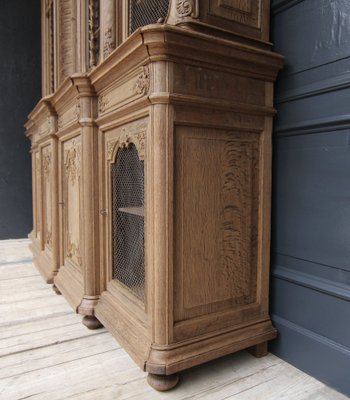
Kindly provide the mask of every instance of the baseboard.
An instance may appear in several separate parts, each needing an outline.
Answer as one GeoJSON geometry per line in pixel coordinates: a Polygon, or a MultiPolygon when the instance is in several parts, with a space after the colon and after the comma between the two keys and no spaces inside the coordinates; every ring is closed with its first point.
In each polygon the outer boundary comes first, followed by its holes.
{"type": "Polygon", "coordinates": [[[272,315],[273,322],[278,331],[278,338],[270,343],[270,351],[296,367],[337,390],[349,396],[350,394],[350,381],[348,376],[350,367],[350,348],[346,347],[327,338],[295,324],[276,315],[272,315]]]}

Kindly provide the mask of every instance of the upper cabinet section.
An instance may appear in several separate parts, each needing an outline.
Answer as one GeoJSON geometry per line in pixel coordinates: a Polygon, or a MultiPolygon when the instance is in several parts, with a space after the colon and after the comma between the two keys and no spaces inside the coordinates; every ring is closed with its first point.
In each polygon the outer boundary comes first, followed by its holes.
{"type": "Polygon", "coordinates": [[[166,24],[175,25],[232,40],[238,40],[259,47],[265,48],[269,47],[268,39],[269,13],[269,0],[42,0],[43,70],[43,96],[52,94],[66,78],[77,72],[88,72],[108,57],[110,53],[138,29],[150,24],[166,24]]]}

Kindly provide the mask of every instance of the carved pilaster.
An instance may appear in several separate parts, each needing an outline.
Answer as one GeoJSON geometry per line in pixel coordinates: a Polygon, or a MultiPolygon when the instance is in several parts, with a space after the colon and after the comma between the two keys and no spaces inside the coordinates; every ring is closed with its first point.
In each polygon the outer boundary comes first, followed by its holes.
{"type": "Polygon", "coordinates": [[[98,65],[99,60],[99,56],[100,44],[99,45],[100,37],[100,2],[97,0],[89,0],[89,30],[88,39],[89,61],[89,68],[92,68],[98,65]]]}

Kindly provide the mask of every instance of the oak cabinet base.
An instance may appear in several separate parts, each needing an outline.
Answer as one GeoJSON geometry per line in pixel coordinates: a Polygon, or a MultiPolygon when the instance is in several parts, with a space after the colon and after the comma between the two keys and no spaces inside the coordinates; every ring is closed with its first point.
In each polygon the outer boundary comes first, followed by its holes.
{"type": "Polygon", "coordinates": [[[83,284],[83,280],[81,274],[74,270],[74,268],[70,268],[66,266],[62,266],[59,270],[58,274],[54,277],[54,283],[55,285],[65,298],[73,309],[73,310],[78,311],[79,306],[82,301],[84,293],[83,284]]]}
{"type": "Polygon", "coordinates": [[[46,283],[51,284],[53,283],[55,275],[57,274],[57,270],[53,266],[52,258],[48,254],[48,250],[44,251],[40,250],[39,244],[35,241],[32,241],[30,245],[30,250],[32,251],[34,264],[43,278],[46,283]]]}

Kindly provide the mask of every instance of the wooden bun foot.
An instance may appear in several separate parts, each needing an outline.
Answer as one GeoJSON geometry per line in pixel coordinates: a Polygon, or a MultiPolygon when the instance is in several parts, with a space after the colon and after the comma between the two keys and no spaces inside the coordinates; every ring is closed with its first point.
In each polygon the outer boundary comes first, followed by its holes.
{"type": "Polygon", "coordinates": [[[102,327],[102,325],[98,319],[94,316],[84,316],[82,320],[82,322],[88,329],[92,330],[97,329],[101,327],[102,327]]]}
{"type": "Polygon", "coordinates": [[[254,357],[259,358],[266,356],[268,353],[268,341],[261,343],[251,347],[247,349],[249,353],[253,355],[254,357]]]}
{"type": "Polygon", "coordinates": [[[178,384],[179,378],[179,374],[165,375],[158,375],[149,373],[147,379],[148,384],[153,388],[158,391],[167,391],[173,388],[178,384]]]}
{"type": "Polygon", "coordinates": [[[54,283],[52,287],[52,288],[54,292],[58,295],[61,295],[62,294],[58,288],[54,283]]]}

